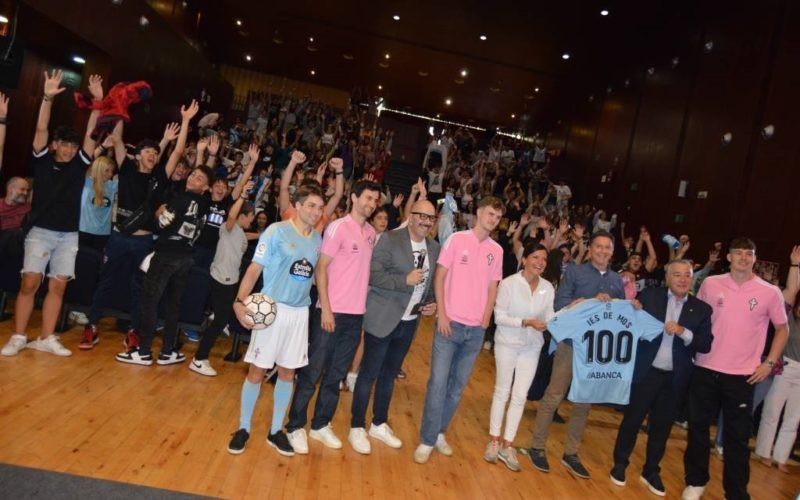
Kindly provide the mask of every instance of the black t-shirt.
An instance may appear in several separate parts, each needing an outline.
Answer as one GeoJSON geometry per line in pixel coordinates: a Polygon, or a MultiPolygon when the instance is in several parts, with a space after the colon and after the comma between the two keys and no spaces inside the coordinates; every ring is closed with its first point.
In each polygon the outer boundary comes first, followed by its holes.
{"type": "Polygon", "coordinates": [[[66,163],[56,162],[54,155],[46,148],[38,152],[33,152],[32,164],[34,172],[34,187],[31,217],[35,226],[45,229],[61,232],[77,232],[79,227],[82,192],[85,181],[86,168],[91,164],[91,158],[81,149],[77,152],[72,160],[66,163]]]}
{"type": "Polygon", "coordinates": [[[664,278],[664,273],[662,268],[657,268],[650,272],[647,271],[643,265],[635,274],[636,282],[635,282],[637,294],[646,288],[660,286],[662,281],[664,278]]]}
{"type": "Polygon", "coordinates": [[[167,204],[167,209],[175,214],[173,221],[167,226],[161,229],[160,233],[155,245],[155,250],[174,253],[191,253],[193,245],[197,240],[203,228],[209,205],[209,199],[202,195],[185,191],[174,196],[167,204]]]}
{"type": "MultiPolygon", "coordinates": [[[[140,172],[138,168],[138,161],[128,158],[123,161],[119,171],[119,181],[116,218],[117,223],[121,224],[134,212],[140,208],[146,199],[149,187],[150,180],[153,176],[153,172],[148,173],[140,172]]],[[[147,227],[142,229],[153,230],[147,227]]],[[[156,166],[154,171],[160,167],[156,166]]]]}
{"type": "Polygon", "coordinates": [[[210,200],[209,208],[206,218],[205,224],[199,238],[196,243],[197,246],[209,249],[215,249],[219,238],[219,228],[224,224],[227,219],[228,214],[233,201],[232,197],[229,195],[218,201],[210,200]]]}

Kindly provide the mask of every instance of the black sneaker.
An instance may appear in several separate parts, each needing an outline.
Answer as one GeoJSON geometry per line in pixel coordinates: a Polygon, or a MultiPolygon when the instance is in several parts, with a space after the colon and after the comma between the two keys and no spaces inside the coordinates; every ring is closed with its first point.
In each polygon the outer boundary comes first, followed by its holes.
{"type": "Polygon", "coordinates": [[[547,473],[550,471],[549,464],[546,455],[545,450],[541,449],[530,448],[528,454],[532,463],[534,467],[540,471],[547,473]]]}
{"type": "Polygon", "coordinates": [[[566,420],[556,411],[554,414],[552,421],[553,423],[564,424],[566,423],[566,420]]]}
{"type": "Polygon", "coordinates": [[[589,473],[582,464],[577,454],[571,455],[566,455],[566,454],[562,456],[561,463],[572,473],[577,477],[584,479],[589,479],[590,477],[589,473]]]}
{"type": "Polygon", "coordinates": [[[274,447],[278,453],[284,456],[290,457],[295,455],[294,449],[289,442],[287,435],[281,430],[280,430],[275,433],[269,435],[267,439],[270,446],[274,447]]]}
{"type": "Polygon", "coordinates": [[[118,353],[115,357],[117,361],[130,364],[134,364],[146,366],[152,365],[153,361],[152,354],[149,353],[145,354],[140,353],[138,348],[131,348],[124,352],[118,353]]]}
{"type": "Polygon", "coordinates": [[[249,432],[242,428],[233,433],[227,449],[229,453],[236,455],[243,453],[246,445],[246,443],[249,438],[249,432]]]}
{"type": "Polygon", "coordinates": [[[652,474],[646,477],[644,475],[640,476],[641,482],[645,484],[651,492],[657,495],[662,497],[666,495],[665,487],[659,475],[660,474],[652,474]]]}
{"type": "Polygon", "coordinates": [[[618,486],[626,486],[625,472],[625,468],[618,464],[615,464],[613,468],[611,469],[610,474],[610,479],[612,483],[618,486]]]}
{"type": "Polygon", "coordinates": [[[156,361],[158,365],[168,365],[180,363],[185,361],[185,357],[180,351],[174,350],[169,352],[161,351],[156,361]]]}

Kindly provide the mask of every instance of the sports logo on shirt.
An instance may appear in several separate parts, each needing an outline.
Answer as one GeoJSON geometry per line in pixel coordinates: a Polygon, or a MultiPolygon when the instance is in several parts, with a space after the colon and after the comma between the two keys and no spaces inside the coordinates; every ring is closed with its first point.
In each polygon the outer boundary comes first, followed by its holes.
{"type": "Polygon", "coordinates": [[[464,265],[468,264],[469,260],[469,256],[468,251],[467,252],[466,250],[462,252],[460,259],[460,263],[464,265]]]}
{"type": "Polygon", "coordinates": [[[267,246],[266,242],[260,242],[257,246],[255,251],[254,256],[259,258],[264,257],[266,252],[267,246]]]}
{"type": "Polygon", "coordinates": [[[750,307],[750,311],[753,311],[758,304],[758,302],[756,298],[754,297],[749,300],[748,303],[750,307]]]}
{"type": "Polygon", "coordinates": [[[289,274],[291,278],[298,281],[305,282],[309,280],[313,274],[314,269],[313,265],[306,259],[304,258],[294,262],[290,265],[289,274]]]}
{"type": "Polygon", "coordinates": [[[494,260],[494,256],[492,253],[488,253],[490,254],[487,254],[487,265],[490,266],[491,266],[494,260]]]}

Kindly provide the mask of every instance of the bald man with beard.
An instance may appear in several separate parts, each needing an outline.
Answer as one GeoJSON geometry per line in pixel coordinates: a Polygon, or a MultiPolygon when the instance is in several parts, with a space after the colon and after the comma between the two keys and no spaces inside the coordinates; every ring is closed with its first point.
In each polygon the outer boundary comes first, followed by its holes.
{"type": "Polygon", "coordinates": [[[403,442],[396,437],[387,422],[389,408],[395,380],[414,338],[420,315],[433,315],[436,310],[434,290],[431,285],[430,270],[434,267],[439,255],[439,244],[427,236],[435,222],[436,214],[434,206],[430,202],[422,200],[415,203],[412,207],[408,225],[385,233],[374,248],[370,268],[369,288],[364,319],[364,353],[352,401],[351,429],[348,440],[357,453],[368,454],[372,451],[369,436],[393,448],[400,448],[403,442]],[[366,430],[366,413],[373,384],[375,388],[372,423],[368,433],[366,430]]]}
{"type": "Polygon", "coordinates": [[[6,196],[0,202],[0,230],[4,231],[21,229],[24,219],[31,209],[31,204],[29,200],[30,185],[27,180],[21,177],[13,177],[6,183],[6,196]]]}

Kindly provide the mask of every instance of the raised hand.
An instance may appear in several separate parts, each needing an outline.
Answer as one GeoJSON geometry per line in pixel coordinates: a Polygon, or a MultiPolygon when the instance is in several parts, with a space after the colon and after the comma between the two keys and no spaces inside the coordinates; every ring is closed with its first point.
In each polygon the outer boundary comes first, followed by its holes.
{"type": "Polygon", "coordinates": [[[343,161],[341,158],[335,157],[333,158],[331,158],[331,159],[328,163],[329,168],[335,172],[342,172],[343,170],[343,161]]]}
{"type": "Polygon", "coordinates": [[[186,106],[181,106],[180,112],[184,121],[189,121],[198,113],[199,109],[199,105],[196,100],[193,99],[188,107],[186,106]]]}
{"type": "Polygon", "coordinates": [[[53,70],[49,75],[45,70],[44,96],[49,99],[51,99],[67,89],[65,87],[61,87],[61,83],[63,79],[63,72],[60,70],[53,70]]]}
{"type": "MultiPolygon", "coordinates": [[[[248,151],[248,155],[250,159],[250,164],[255,164],[258,160],[260,152],[260,149],[257,144],[254,143],[249,145],[248,151]]],[[[215,155],[217,150],[212,151],[212,147],[214,147],[214,138],[218,136],[214,135],[209,145],[209,154],[215,155]]],[[[219,145],[219,141],[217,138],[216,143],[216,149],[218,149],[219,145]]]]}
{"type": "Polygon", "coordinates": [[[321,183],[321,181],[324,177],[325,172],[328,166],[328,162],[327,161],[323,161],[318,167],[316,173],[317,180],[318,179],[321,183]]]}
{"type": "Polygon", "coordinates": [[[197,143],[197,152],[199,157],[201,157],[208,147],[209,143],[209,139],[205,137],[200,139],[197,143]]]}
{"type": "Polygon", "coordinates": [[[211,156],[215,156],[218,152],[220,147],[220,139],[219,135],[215,134],[209,137],[208,144],[208,151],[211,156]]]}
{"type": "Polygon", "coordinates": [[[373,174],[371,173],[366,173],[362,179],[364,181],[366,181],[375,182],[375,178],[373,174]]]}
{"type": "Polygon", "coordinates": [[[517,227],[519,226],[519,222],[517,221],[512,221],[509,225],[507,232],[508,233],[512,233],[516,232],[517,227]]]}
{"type": "Polygon", "coordinates": [[[564,234],[568,231],[568,221],[565,219],[561,219],[559,222],[559,233],[564,234]]]}
{"type": "Polygon", "coordinates": [[[6,118],[7,116],[8,110],[8,106],[9,98],[6,96],[1,92],[0,93],[0,118],[6,118]]]}
{"type": "Polygon", "coordinates": [[[255,185],[255,183],[251,180],[245,184],[243,188],[242,193],[240,196],[242,198],[247,198],[248,196],[252,191],[255,185]]]}
{"type": "Polygon", "coordinates": [[[103,80],[100,75],[90,75],[89,80],[89,84],[88,89],[94,100],[102,100],[104,96],[104,91],[102,86],[103,80]]]}
{"type": "Polygon", "coordinates": [[[175,122],[173,122],[166,125],[163,136],[169,142],[173,141],[177,139],[181,128],[179,124],[175,122]]]}
{"type": "Polygon", "coordinates": [[[397,195],[396,195],[393,200],[393,205],[397,208],[399,208],[402,204],[405,198],[403,194],[402,193],[397,195]]]}
{"type": "Polygon", "coordinates": [[[524,213],[523,213],[520,219],[519,224],[522,228],[523,227],[527,226],[530,222],[531,218],[531,214],[527,212],[526,212],[524,213]]]}
{"type": "MultiPolygon", "coordinates": [[[[800,264],[800,245],[797,245],[792,248],[792,252],[790,254],[790,261],[793,266],[800,264]]],[[[2,99],[0,96],[0,116],[2,116],[2,99]]]]}
{"type": "Polygon", "coordinates": [[[291,157],[291,161],[296,164],[301,164],[305,162],[306,161],[306,157],[304,153],[298,150],[294,150],[296,151],[293,151],[291,157]]]}

